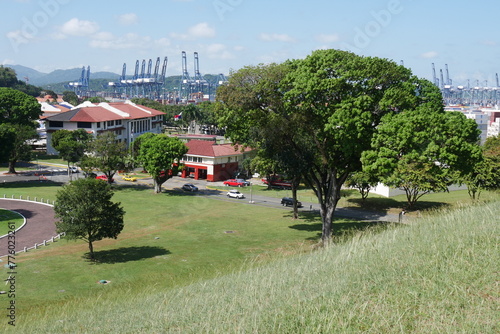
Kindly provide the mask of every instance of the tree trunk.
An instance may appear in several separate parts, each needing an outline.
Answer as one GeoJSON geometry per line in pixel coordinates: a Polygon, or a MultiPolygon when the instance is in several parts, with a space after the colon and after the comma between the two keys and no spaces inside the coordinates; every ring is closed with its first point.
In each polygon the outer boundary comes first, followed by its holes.
{"type": "Polygon", "coordinates": [[[91,260],[94,260],[94,256],[93,245],[91,241],[89,241],[89,251],[90,255],[89,255],[91,260]]]}
{"type": "Polygon", "coordinates": [[[161,193],[162,191],[162,187],[161,189],[162,184],[158,182],[158,181],[154,179],[153,182],[154,180],[154,192],[157,193],[161,193]]]}
{"type": "Polygon", "coordinates": [[[10,160],[8,164],[8,169],[9,167],[8,172],[10,174],[17,174],[16,169],[15,171],[15,167],[16,161],[14,160],[10,160]]]}

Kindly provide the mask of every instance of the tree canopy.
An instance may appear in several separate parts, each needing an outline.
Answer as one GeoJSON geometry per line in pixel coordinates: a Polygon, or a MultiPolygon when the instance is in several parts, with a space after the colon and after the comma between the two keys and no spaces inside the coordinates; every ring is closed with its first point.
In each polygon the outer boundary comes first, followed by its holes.
{"type": "MultiPolygon", "coordinates": [[[[475,121],[467,119],[461,112],[448,112],[424,102],[414,110],[409,110],[401,113],[389,114],[383,117],[372,142],[372,149],[365,152],[363,156],[363,162],[368,173],[377,175],[382,182],[388,186],[404,189],[406,193],[409,209],[413,208],[418,199],[422,196],[430,192],[446,191],[450,185],[456,182],[456,178],[469,174],[477,163],[481,160],[480,148],[477,144],[479,133],[475,121]]],[[[439,90],[432,84],[423,82],[427,90],[439,90]]]]}
{"type": "Polygon", "coordinates": [[[94,256],[93,243],[104,238],[112,238],[116,239],[124,226],[123,219],[125,212],[119,203],[113,203],[111,200],[113,193],[111,187],[107,183],[91,178],[82,178],[65,185],[62,189],[57,192],[54,208],[56,216],[59,220],[56,224],[58,233],[65,232],[68,239],[80,239],[86,241],[88,244],[91,260],[94,256]]]}
{"type": "Polygon", "coordinates": [[[36,121],[42,113],[40,105],[35,98],[17,90],[12,88],[0,87],[0,140],[2,143],[2,149],[0,149],[0,159],[9,161],[9,173],[15,173],[15,164],[19,159],[30,160],[31,154],[30,147],[26,141],[37,138],[37,134],[36,129],[37,125],[36,121]]]}
{"type": "Polygon", "coordinates": [[[371,148],[371,143],[383,116],[413,110],[425,102],[431,108],[441,108],[441,96],[439,91],[418,89],[419,79],[412,75],[410,70],[389,60],[372,57],[361,57],[349,52],[336,50],[317,50],[304,59],[291,61],[278,65],[263,65],[258,68],[244,68],[231,75],[228,84],[220,87],[218,91],[219,114],[221,123],[227,127],[227,135],[235,142],[261,149],[266,147],[266,142],[272,140],[270,152],[274,151],[279,140],[286,148],[289,161],[298,161],[307,166],[301,173],[303,181],[312,188],[318,198],[322,220],[322,242],[329,242],[332,235],[332,222],[335,209],[340,196],[340,190],[350,173],[361,170],[362,165],[360,160],[363,152],[371,148]]]}
{"type": "Polygon", "coordinates": [[[88,144],[88,154],[84,156],[80,165],[87,173],[93,169],[98,170],[105,174],[109,183],[112,183],[114,174],[119,170],[124,169],[127,156],[127,146],[122,142],[118,142],[116,136],[113,132],[105,132],[100,134],[88,144]]]}
{"type": "Polygon", "coordinates": [[[70,163],[75,163],[81,161],[88,147],[89,142],[93,139],[93,136],[83,129],[80,129],[72,131],[61,129],[53,133],[51,138],[52,146],[59,152],[59,156],[68,163],[68,172],[71,180],[71,173],[69,169],[70,163]]]}
{"type": "Polygon", "coordinates": [[[188,150],[187,146],[177,138],[170,137],[163,134],[147,134],[146,136],[142,135],[140,137],[140,146],[137,160],[141,162],[146,171],[150,174],[154,182],[154,189],[155,193],[160,193],[162,184],[178,173],[180,167],[179,162],[183,156],[188,150]]]}

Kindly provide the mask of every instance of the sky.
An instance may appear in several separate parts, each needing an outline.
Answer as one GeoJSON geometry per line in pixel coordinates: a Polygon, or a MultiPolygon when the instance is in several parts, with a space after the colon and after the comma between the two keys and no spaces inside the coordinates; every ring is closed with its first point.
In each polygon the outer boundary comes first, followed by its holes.
{"type": "Polygon", "coordinates": [[[90,66],[91,72],[108,71],[121,74],[124,62],[127,67],[127,75],[133,75],[136,60],[152,59],[168,57],[167,76],[182,74],[182,50],[187,54],[187,71],[194,76],[194,52],[198,53],[200,74],[228,74],[245,66],[305,58],[315,50],[332,48],[351,51],[359,55],[386,58],[409,67],[416,76],[433,80],[432,66],[434,62],[438,78],[442,69],[446,80],[446,65],[454,85],[466,84],[496,86],[496,73],[500,72],[500,0],[455,1],[445,0],[233,0],[148,0],[141,1],[121,0],[0,0],[2,15],[0,35],[0,64],[24,65],[45,73],[58,69],[80,68],[90,66]]]}

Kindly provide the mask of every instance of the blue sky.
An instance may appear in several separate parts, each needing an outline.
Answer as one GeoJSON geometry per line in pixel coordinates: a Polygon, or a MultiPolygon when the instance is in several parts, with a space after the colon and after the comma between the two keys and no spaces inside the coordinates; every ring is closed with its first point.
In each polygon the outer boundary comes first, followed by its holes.
{"type": "Polygon", "coordinates": [[[91,72],[106,71],[121,73],[123,63],[127,63],[127,74],[132,74],[136,60],[168,57],[167,75],[181,75],[181,52],[186,50],[189,74],[194,75],[193,53],[198,51],[201,74],[227,74],[244,66],[305,57],[315,49],[332,48],[348,50],[364,56],[375,56],[404,62],[417,76],[432,79],[432,62],[436,65],[437,75],[448,64],[453,84],[466,84],[469,78],[473,86],[478,79],[482,86],[487,79],[490,86],[496,85],[495,74],[500,71],[500,0],[459,1],[439,0],[310,0],[306,1],[286,0],[160,0],[155,1],[105,0],[0,0],[3,14],[0,26],[0,63],[24,65],[45,72],[60,69],[90,66],[91,72]]]}

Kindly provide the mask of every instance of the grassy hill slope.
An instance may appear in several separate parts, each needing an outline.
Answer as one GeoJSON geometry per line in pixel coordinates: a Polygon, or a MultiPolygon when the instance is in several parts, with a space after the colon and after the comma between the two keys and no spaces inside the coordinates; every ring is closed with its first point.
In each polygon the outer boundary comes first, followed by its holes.
{"type": "Polygon", "coordinates": [[[257,266],[251,264],[230,274],[168,289],[160,282],[153,284],[150,279],[141,289],[135,284],[107,291],[113,284],[101,286],[101,291],[94,290],[92,294],[44,306],[20,323],[15,330],[27,333],[271,333],[495,333],[499,331],[498,322],[499,295],[498,282],[499,251],[498,246],[500,206],[497,202],[478,206],[466,207],[419,220],[406,226],[394,227],[379,233],[369,231],[343,244],[305,254],[276,260],[269,264],[257,266]]]}

